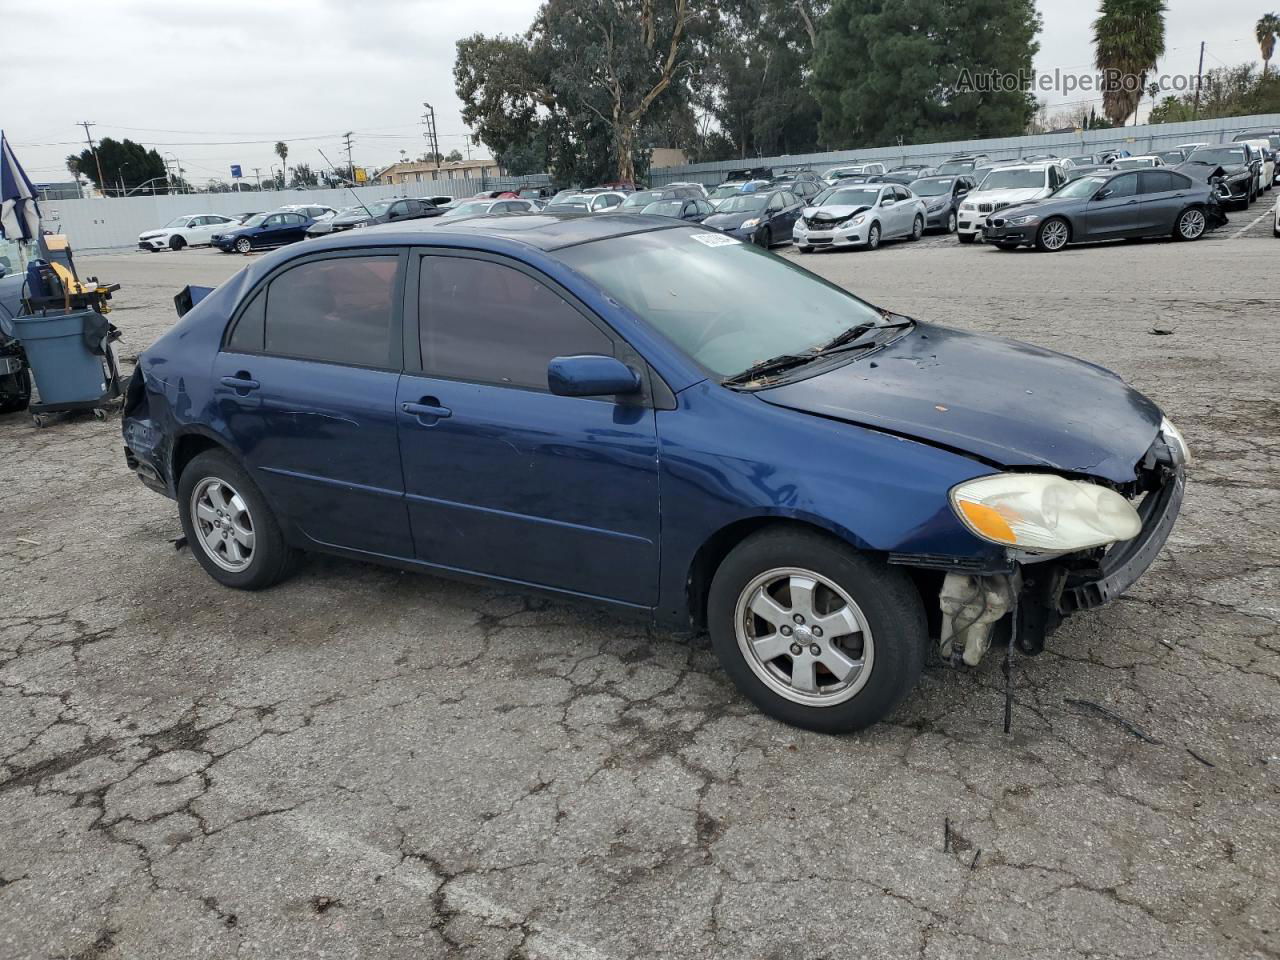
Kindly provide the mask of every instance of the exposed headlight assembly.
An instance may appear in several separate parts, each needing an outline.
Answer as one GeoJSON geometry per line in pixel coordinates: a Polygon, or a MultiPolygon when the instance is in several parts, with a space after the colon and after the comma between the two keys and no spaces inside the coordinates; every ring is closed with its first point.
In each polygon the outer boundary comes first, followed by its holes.
{"type": "Polygon", "coordinates": [[[953,509],[962,522],[978,537],[989,542],[1038,553],[1068,553],[1130,539],[1141,531],[1141,519],[1131,504],[1121,495],[1097,484],[1068,480],[1057,475],[1005,473],[964,482],[952,489],[950,496],[953,509]]]}
{"type": "Polygon", "coordinates": [[[1162,420],[1160,431],[1166,443],[1170,448],[1178,464],[1187,464],[1191,462],[1192,458],[1189,447],[1182,434],[1167,417],[1162,420]]]}

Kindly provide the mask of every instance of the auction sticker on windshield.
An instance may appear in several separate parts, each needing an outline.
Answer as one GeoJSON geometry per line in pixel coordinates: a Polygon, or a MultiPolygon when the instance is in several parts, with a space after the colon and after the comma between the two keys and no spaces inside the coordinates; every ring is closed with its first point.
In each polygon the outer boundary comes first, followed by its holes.
{"type": "Polygon", "coordinates": [[[736,245],[742,243],[738,239],[722,234],[697,232],[692,234],[693,239],[710,247],[716,247],[728,245],[736,245]]]}

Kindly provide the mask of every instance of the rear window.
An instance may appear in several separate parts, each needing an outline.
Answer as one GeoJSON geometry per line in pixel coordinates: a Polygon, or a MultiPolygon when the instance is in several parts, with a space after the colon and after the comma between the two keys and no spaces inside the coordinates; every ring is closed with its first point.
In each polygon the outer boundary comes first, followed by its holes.
{"type": "Polygon", "coordinates": [[[264,352],[274,355],[359,366],[387,368],[392,365],[392,343],[393,303],[398,261],[396,256],[338,257],[301,264],[277,276],[267,287],[264,352]]]}

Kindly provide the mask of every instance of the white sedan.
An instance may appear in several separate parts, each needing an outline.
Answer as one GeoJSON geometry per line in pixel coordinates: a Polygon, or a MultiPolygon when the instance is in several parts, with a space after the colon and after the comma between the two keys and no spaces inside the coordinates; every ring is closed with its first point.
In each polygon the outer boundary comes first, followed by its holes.
{"type": "Polygon", "coordinates": [[[240,224],[235,218],[219,215],[205,214],[203,215],[185,215],[177,218],[159,229],[144,232],[138,236],[138,245],[140,249],[156,252],[165,249],[180,250],[187,246],[209,245],[214,234],[240,224]]]}
{"type": "Polygon", "coordinates": [[[918,241],[923,234],[927,218],[926,203],[904,186],[890,184],[867,184],[831,188],[819,195],[814,204],[805,208],[795,224],[793,231],[793,243],[802,254],[818,249],[852,247],[878,249],[882,240],[901,238],[918,241]]]}

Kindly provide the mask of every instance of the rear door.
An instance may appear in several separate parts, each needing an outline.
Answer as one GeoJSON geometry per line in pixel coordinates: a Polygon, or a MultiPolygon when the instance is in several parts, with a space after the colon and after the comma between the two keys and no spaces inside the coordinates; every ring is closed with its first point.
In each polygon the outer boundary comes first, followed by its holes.
{"type": "Polygon", "coordinates": [[[1142,208],[1142,198],[1139,192],[1138,173],[1132,172],[1112,178],[1087,204],[1085,215],[1085,231],[1087,239],[1100,240],[1139,235],[1143,231],[1142,208]]]}
{"type": "Polygon", "coordinates": [[[1176,181],[1184,179],[1163,168],[1139,171],[1139,187],[1142,200],[1141,213],[1144,232],[1151,234],[1168,234],[1172,232],[1177,218],[1184,206],[1186,193],[1176,181]]]}
{"type": "Polygon", "coordinates": [[[406,340],[407,371],[400,384],[398,406],[407,500],[418,559],[429,564],[642,606],[656,603],[659,523],[656,425],[652,405],[641,398],[578,398],[553,395],[547,388],[547,368],[552,357],[583,354],[614,355],[642,370],[629,347],[559,287],[521,263],[485,254],[444,250],[415,255],[409,281],[418,334],[406,340]]]}
{"type": "Polygon", "coordinates": [[[279,516],[298,540],[387,557],[412,558],[413,552],[405,504],[395,404],[402,352],[403,279],[406,256],[401,252],[326,253],[292,262],[259,287],[236,316],[214,367],[214,409],[279,516]]]}

